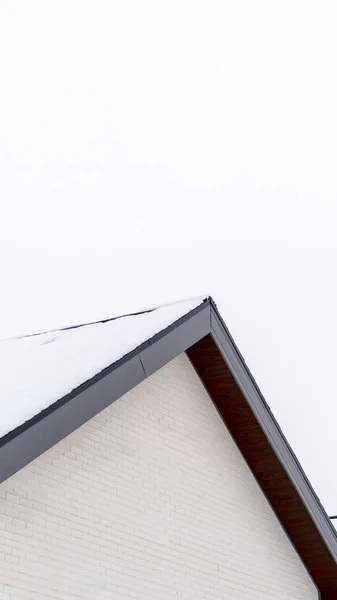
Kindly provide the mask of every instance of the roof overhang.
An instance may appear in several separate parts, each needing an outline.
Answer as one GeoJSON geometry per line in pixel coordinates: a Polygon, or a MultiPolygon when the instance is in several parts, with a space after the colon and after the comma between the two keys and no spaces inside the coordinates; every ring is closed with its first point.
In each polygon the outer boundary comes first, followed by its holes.
{"type": "Polygon", "coordinates": [[[5,436],[0,441],[0,483],[15,473],[72,432],[185,350],[271,506],[323,597],[327,600],[337,599],[337,534],[305,474],[278,425],[211,299],[207,299],[199,306],[167,328],[42,412],[5,436]]]}

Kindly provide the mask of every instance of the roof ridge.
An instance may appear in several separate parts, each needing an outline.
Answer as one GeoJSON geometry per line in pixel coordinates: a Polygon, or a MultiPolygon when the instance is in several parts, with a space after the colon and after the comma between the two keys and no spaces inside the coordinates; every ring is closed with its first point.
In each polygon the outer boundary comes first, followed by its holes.
{"type": "Polygon", "coordinates": [[[128,317],[135,316],[152,312],[161,308],[189,302],[200,299],[200,303],[205,301],[210,296],[204,295],[199,296],[190,297],[147,308],[140,311],[133,312],[97,320],[78,324],[55,328],[23,335],[12,336],[5,338],[0,338],[0,342],[14,340],[24,339],[58,332],[71,330],[92,325],[101,324],[128,317]]]}

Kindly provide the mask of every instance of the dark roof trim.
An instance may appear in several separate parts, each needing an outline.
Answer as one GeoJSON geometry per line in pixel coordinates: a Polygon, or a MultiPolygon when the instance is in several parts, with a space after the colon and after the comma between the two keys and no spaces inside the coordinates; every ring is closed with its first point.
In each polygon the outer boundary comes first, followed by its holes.
{"type": "Polygon", "coordinates": [[[259,423],[276,455],[280,461],[302,500],[335,562],[337,563],[337,533],[296,457],[256,383],[234,341],[220,315],[213,301],[211,299],[211,335],[248,403],[259,423]]]}
{"type": "Polygon", "coordinates": [[[104,409],[146,378],[210,332],[210,300],[206,299],[203,303],[168,327],[116,362],[28,421],[0,439],[0,483],[25,466],[104,409]]]}

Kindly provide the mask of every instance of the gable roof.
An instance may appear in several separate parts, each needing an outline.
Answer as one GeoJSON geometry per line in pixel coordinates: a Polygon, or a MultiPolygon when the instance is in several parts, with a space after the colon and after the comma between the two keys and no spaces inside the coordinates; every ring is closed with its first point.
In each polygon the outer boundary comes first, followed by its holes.
{"type": "MultiPolygon", "coordinates": [[[[185,350],[274,511],[325,600],[337,599],[337,534],[270,410],[211,299],[191,301],[151,310],[140,314],[40,335],[2,342],[14,346],[5,358],[7,370],[15,374],[14,386],[17,405],[21,410],[20,397],[33,402],[29,414],[22,411],[19,424],[12,416],[3,429],[5,433],[0,440],[0,483],[66,436],[185,350]],[[66,362],[59,360],[57,348],[62,348],[66,353],[66,362]],[[18,365],[15,343],[22,348],[22,354],[18,365]],[[55,387],[54,383],[58,377],[64,378],[63,387],[55,387]],[[43,393],[38,394],[38,403],[35,394],[40,382],[43,393]],[[31,387],[26,386],[27,377],[31,387]]],[[[12,397],[8,373],[5,380],[9,397],[1,400],[0,406],[6,406],[12,397]]]]}

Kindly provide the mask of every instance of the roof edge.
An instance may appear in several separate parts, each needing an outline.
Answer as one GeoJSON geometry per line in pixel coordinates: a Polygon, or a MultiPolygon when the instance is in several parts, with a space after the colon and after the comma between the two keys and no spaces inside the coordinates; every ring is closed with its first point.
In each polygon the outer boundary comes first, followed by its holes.
{"type": "Polygon", "coordinates": [[[5,480],[107,407],[143,380],[210,332],[210,298],[206,298],[202,303],[130,352],[33,417],[4,436],[0,440],[0,483],[5,480]]]}
{"type": "Polygon", "coordinates": [[[248,403],[274,451],[284,468],[312,519],[333,559],[337,562],[337,532],[305,473],[303,468],[296,456],[264,397],[258,385],[246,364],[242,355],[221,316],[213,299],[211,297],[211,335],[232,374],[248,403]]]}

